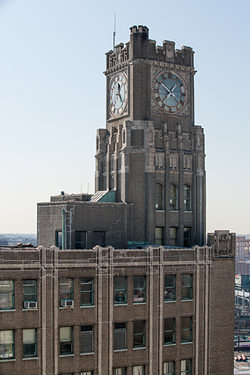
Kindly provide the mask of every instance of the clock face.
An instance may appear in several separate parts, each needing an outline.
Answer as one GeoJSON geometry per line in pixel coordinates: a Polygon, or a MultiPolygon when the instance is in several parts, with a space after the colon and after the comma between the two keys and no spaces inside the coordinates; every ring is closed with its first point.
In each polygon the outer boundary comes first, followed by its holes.
{"type": "Polygon", "coordinates": [[[183,108],[185,104],[186,94],[186,89],[184,84],[178,76],[171,72],[163,72],[156,77],[153,83],[153,97],[154,101],[161,111],[168,113],[172,113],[174,114],[178,112],[183,108]]]}
{"type": "Polygon", "coordinates": [[[123,73],[119,73],[111,79],[109,89],[109,110],[111,115],[114,116],[122,115],[125,110],[127,105],[128,91],[128,87],[127,78],[125,74],[123,73]]]}

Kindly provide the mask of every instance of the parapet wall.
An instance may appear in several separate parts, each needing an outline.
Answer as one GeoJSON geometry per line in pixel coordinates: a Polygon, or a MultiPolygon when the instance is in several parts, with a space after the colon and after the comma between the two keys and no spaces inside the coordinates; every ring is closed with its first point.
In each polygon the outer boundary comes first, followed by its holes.
{"type": "Polygon", "coordinates": [[[130,28],[130,41],[124,46],[122,42],[106,54],[107,58],[107,70],[114,67],[121,67],[129,61],[139,58],[154,60],[186,66],[193,67],[193,49],[184,45],[181,49],[175,49],[175,43],[172,41],[164,40],[162,46],[158,46],[155,41],[149,39],[149,31],[147,27],[141,25],[139,26],[134,26],[130,28]]]}

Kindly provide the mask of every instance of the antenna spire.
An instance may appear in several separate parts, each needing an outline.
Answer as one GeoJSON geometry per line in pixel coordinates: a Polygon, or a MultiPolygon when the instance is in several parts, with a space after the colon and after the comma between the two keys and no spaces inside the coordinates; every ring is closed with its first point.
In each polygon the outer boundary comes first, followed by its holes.
{"type": "Polygon", "coordinates": [[[116,12],[114,12],[114,24],[113,39],[113,50],[114,50],[116,43],[115,41],[116,37],[116,12]]]}

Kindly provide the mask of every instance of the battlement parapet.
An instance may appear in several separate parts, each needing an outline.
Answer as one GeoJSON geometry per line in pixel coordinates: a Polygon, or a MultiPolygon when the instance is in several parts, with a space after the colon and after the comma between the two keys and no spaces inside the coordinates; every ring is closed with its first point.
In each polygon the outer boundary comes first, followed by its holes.
{"type": "Polygon", "coordinates": [[[140,25],[130,27],[130,41],[125,45],[122,43],[118,44],[115,48],[107,53],[107,71],[111,68],[121,68],[124,63],[140,58],[145,59],[153,60],[175,64],[184,66],[193,67],[194,65],[194,60],[193,58],[194,52],[191,47],[184,46],[180,49],[175,49],[175,43],[172,41],[164,40],[162,46],[156,45],[156,41],[149,39],[149,29],[145,26],[140,25]]]}

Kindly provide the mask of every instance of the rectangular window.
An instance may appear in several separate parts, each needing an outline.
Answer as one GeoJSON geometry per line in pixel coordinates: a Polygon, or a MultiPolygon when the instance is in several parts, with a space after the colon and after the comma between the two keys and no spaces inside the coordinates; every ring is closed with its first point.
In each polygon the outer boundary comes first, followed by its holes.
{"type": "Polygon", "coordinates": [[[181,342],[184,343],[188,342],[192,342],[192,317],[184,317],[180,320],[182,320],[181,331],[181,342]]]}
{"type": "Polygon", "coordinates": [[[168,345],[175,344],[175,318],[168,318],[164,319],[164,345],[168,345]]]}
{"type": "Polygon", "coordinates": [[[37,307],[37,281],[35,280],[23,280],[23,307],[24,309],[35,308],[37,307]]]}
{"type": "Polygon", "coordinates": [[[176,185],[172,184],[170,186],[170,197],[169,201],[170,205],[170,210],[174,211],[178,210],[178,187],[176,185]]]}
{"type": "Polygon", "coordinates": [[[68,355],[73,354],[73,331],[72,327],[60,327],[60,355],[68,355]]]}
{"type": "Polygon", "coordinates": [[[0,333],[0,360],[13,359],[15,355],[14,350],[14,331],[12,330],[1,330],[0,333]]]}
{"type": "Polygon", "coordinates": [[[74,305],[74,303],[73,298],[74,300],[73,291],[73,279],[69,278],[60,278],[59,281],[59,306],[62,307],[73,307],[74,305]]]}
{"type": "Polygon", "coordinates": [[[126,375],[127,373],[127,371],[125,367],[121,368],[115,368],[113,372],[113,375],[126,375]]]}
{"type": "Polygon", "coordinates": [[[93,306],[94,304],[94,279],[92,278],[84,278],[80,280],[80,297],[81,301],[80,302],[81,306],[93,306]]]}
{"type": "Polygon", "coordinates": [[[98,231],[94,231],[93,234],[93,246],[97,246],[98,245],[102,247],[105,247],[105,232],[98,231]]]}
{"type": "Polygon", "coordinates": [[[36,329],[23,329],[23,357],[26,358],[36,357],[37,355],[37,338],[36,329]]]}
{"type": "Polygon", "coordinates": [[[14,309],[15,305],[15,290],[14,281],[12,280],[1,280],[0,283],[0,310],[7,310],[14,309]]]}
{"type": "Polygon", "coordinates": [[[170,246],[177,246],[177,228],[175,227],[170,227],[170,246]]]}
{"type": "Polygon", "coordinates": [[[134,276],[134,303],[141,303],[146,301],[146,277],[144,276],[134,276]]]}
{"type": "Polygon", "coordinates": [[[126,349],[126,324],[124,323],[115,323],[114,328],[114,350],[119,350],[126,349]]]}
{"type": "Polygon", "coordinates": [[[191,375],[192,373],[192,360],[190,359],[186,359],[188,360],[181,360],[181,375],[191,375]]]}
{"type": "Polygon", "coordinates": [[[191,228],[187,228],[189,227],[185,228],[184,229],[184,247],[190,247],[191,243],[191,228]]]}
{"type": "Polygon", "coordinates": [[[190,211],[191,209],[191,187],[188,185],[184,185],[184,211],[190,211]]]}
{"type": "Polygon", "coordinates": [[[86,249],[86,232],[84,231],[75,231],[75,249],[86,249]]]}
{"type": "Polygon", "coordinates": [[[134,321],[134,342],[133,347],[136,348],[141,347],[145,347],[145,321],[134,321]]]}
{"type": "Polygon", "coordinates": [[[93,326],[91,325],[87,326],[81,326],[81,330],[80,345],[80,352],[83,353],[93,353],[93,326]]]}
{"type": "Polygon", "coordinates": [[[145,375],[145,367],[143,366],[133,366],[133,375],[145,375]]]}
{"type": "Polygon", "coordinates": [[[193,298],[193,279],[192,274],[185,274],[183,275],[182,276],[182,300],[192,300],[193,298]]]}
{"type": "Polygon", "coordinates": [[[163,375],[175,375],[175,362],[173,361],[169,361],[171,362],[165,362],[163,365],[163,375]]]}
{"type": "Polygon", "coordinates": [[[125,277],[114,277],[114,303],[117,304],[123,304],[127,303],[127,278],[125,277]]]}
{"type": "Polygon", "coordinates": [[[164,301],[175,301],[176,299],[176,276],[174,275],[165,275],[165,284],[164,297],[164,301]]]}
{"type": "Polygon", "coordinates": [[[59,248],[60,249],[62,249],[62,231],[56,231],[55,234],[55,246],[59,248]]]}
{"type": "Polygon", "coordinates": [[[163,228],[161,227],[156,227],[155,230],[155,244],[158,245],[163,245],[163,228]]]}

